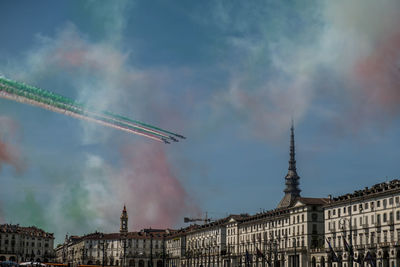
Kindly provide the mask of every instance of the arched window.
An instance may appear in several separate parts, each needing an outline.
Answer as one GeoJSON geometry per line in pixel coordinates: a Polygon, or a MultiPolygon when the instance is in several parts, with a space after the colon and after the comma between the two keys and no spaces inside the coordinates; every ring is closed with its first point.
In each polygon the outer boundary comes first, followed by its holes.
{"type": "Polygon", "coordinates": [[[321,259],[321,263],[320,261],[321,267],[325,267],[325,259],[322,255],[321,259]]]}

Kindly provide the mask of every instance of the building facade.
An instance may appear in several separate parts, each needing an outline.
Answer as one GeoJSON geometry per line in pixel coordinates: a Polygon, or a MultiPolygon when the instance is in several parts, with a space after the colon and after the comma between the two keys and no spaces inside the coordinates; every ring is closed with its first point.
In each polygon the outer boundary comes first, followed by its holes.
{"type": "Polygon", "coordinates": [[[23,227],[18,225],[4,224],[0,226],[0,261],[5,261],[7,260],[21,262],[25,261],[48,262],[54,260],[55,254],[53,249],[54,237],[53,233],[48,233],[41,229],[34,227],[23,227]]]}
{"type": "MultiPolygon", "coordinates": [[[[305,198],[300,196],[299,181],[300,177],[297,175],[295,154],[294,129],[292,125],[290,139],[290,156],[288,172],[285,178],[285,184],[284,195],[276,209],[250,216],[249,214],[232,215],[218,221],[200,226],[192,226],[192,230],[182,232],[179,237],[168,237],[168,242],[173,243],[171,238],[181,245],[181,254],[180,263],[175,256],[173,263],[169,267],[179,266],[198,267],[228,267],[245,266],[249,267],[282,266],[294,267],[310,265],[313,250],[323,250],[324,244],[324,205],[328,203],[328,198],[305,198]],[[186,244],[182,244],[183,240],[186,244]]],[[[172,247],[167,246],[167,256],[173,255],[172,247]]]]}
{"type": "Polygon", "coordinates": [[[169,230],[147,229],[137,232],[128,232],[128,217],[125,205],[121,217],[120,232],[116,233],[101,233],[97,232],[83,236],[76,236],[66,237],[65,242],[56,248],[57,257],[58,263],[67,263],[71,266],[77,266],[82,264],[87,265],[118,266],[143,267],[162,267],[166,260],[165,253],[165,236],[171,232],[169,230]]]}
{"type": "MultiPolygon", "coordinates": [[[[400,266],[400,180],[392,180],[394,181],[377,184],[371,187],[348,194],[332,198],[329,203],[325,207],[325,226],[326,238],[330,243],[339,262],[334,262],[327,241],[325,247],[327,252],[325,258],[330,266],[350,266],[350,261],[357,262],[363,260],[365,264],[388,267],[396,266],[400,266]],[[366,254],[370,254],[368,262],[365,262],[366,254]]],[[[321,259],[317,257],[316,261],[321,263],[321,259]]]]}

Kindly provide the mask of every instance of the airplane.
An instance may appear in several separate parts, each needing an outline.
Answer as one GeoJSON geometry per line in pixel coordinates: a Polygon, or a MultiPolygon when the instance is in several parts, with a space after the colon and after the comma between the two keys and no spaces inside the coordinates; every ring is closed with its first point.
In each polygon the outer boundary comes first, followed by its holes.
{"type": "Polygon", "coordinates": [[[170,143],[167,139],[163,138],[162,137],[162,141],[166,144],[170,144],[170,143]]]}
{"type": "Polygon", "coordinates": [[[172,136],[169,136],[170,139],[175,142],[179,142],[179,140],[172,136]]]}

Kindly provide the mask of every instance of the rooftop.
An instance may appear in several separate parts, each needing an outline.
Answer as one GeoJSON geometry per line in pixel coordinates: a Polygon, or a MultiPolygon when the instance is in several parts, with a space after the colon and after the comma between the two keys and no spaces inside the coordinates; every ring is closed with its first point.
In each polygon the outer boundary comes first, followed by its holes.
{"type": "Polygon", "coordinates": [[[11,224],[1,224],[0,227],[0,232],[3,233],[12,233],[25,235],[49,238],[54,238],[54,234],[45,232],[45,231],[34,226],[25,227],[21,226],[18,224],[15,225],[11,224]]]}

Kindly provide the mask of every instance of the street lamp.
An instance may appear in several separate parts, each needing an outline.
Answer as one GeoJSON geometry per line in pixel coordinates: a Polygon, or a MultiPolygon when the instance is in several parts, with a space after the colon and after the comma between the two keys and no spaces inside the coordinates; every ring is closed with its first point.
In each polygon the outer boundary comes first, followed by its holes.
{"type": "Polygon", "coordinates": [[[342,225],[342,229],[344,237],[343,238],[347,237],[346,236],[346,222],[350,223],[349,224],[350,240],[349,249],[348,254],[349,252],[349,267],[353,267],[353,245],[352,238],[353,240],[352,231],[352,218],[351,213],[352,207],[350,204],[350,219],[345,218],[341,218],[339,222],[342,225]]]}
{"type": "Polygon", "coordinates": [[[127,233],[123,233],[122,232],[121,237],[120,241],[122,245],[123,243],[123,256],[121,257],[122,261],[122,264],[120,264],[124,267],[126,266],[126,250],[127,246],[126,245],[127,237],[127,233]]]}
{"type": "Polygon", "coordinates": [[[272,248],[273,240],[271,239],[269,240],[268,241],[269,248],[268,251],[269,260],[267,261],[269,266],[270,267],[272,266],[272,248]]]}
{"type": "Polygon", "coordinates": [[[296,267],[297,263],[297,254],[296,250],[297,244],[296,238],[293,239],[294,252],[293,267],[296,267]]]}
{"type": "Polygon", "coordinates": [[[275,266],[277,265],[278,257],[278,244],[276,240],[273,241],[274,252],[274,256],[275,266]]]}
{"type": "Polygon", "coordinates": [[[104,263],[105,259],[105,246],[106,246],[105,242],[104,235],[102,232],[100,235],[100,243],[102,246],[102,267],[104,267],[105,263],[104,265],[105,261],[104,263]]]}
{"type": "Polygon", "coordinates": [[[82,258],[82,264],[85,264],[85,252],[86,254],[85,243],[83,248],[81,248],[82,258]]]}
{"type": "Polygon", "coordinates": [[[167,235],[163,234],[163,250],[162,255],[163,259],[162,257],[163,263],[163,267],[165,267],[165,257],[166,259],[165,255],[166,251],[165,250],[165,240],[166,236],[167,235]]]}

